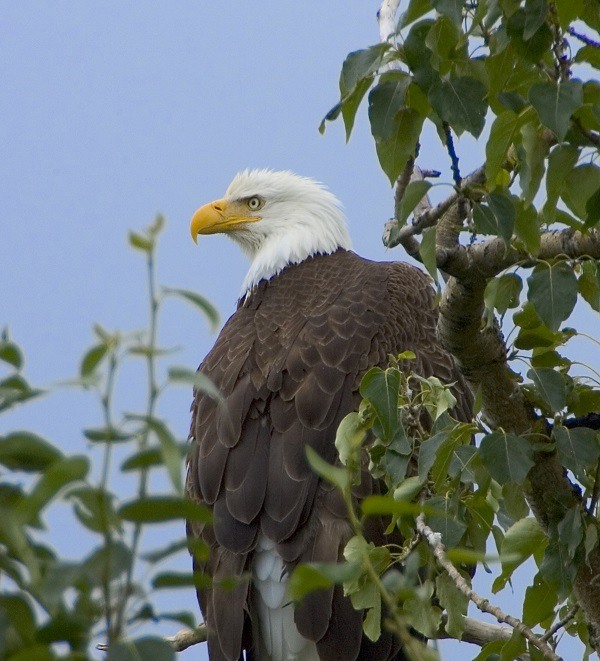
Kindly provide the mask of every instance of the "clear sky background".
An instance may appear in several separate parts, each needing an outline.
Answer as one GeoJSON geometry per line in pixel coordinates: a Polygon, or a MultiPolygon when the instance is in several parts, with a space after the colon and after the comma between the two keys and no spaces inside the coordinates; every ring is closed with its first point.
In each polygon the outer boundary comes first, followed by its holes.
{"type": "MultiPolygon", "coordinates": [[[[373,259],[405,259],[401,251],[385,251],[380,238],[385,221],[391,216],[393,199],[389,183],[379,168],[364,107],[349,145],[345,145],[342,124],[329,125],[324,137],[316,130],[323,115],[337,100],[339,70],[347,53],[377,42],[376,2],[337,0],[294,2],[255,1],[99,2],[66,1],[2,3],[0,14],[0,137],[0,325],[6,324],[27,355],[26,375],[34,385],[49,385],[75,377],[83,351],[92,343],[91,324],[99,322],[108,329],[135,329],[146,324],[144,260],[127,245],[127,231],[147,226],[159,211],[168,221],[158,254],[158,278],[161,284],[198,290],[214,301],[224,320],[232,313],[247,265],[239,249],[222,236],[202,238],[195,247],[188,232],[190,216],[199,205],[221,196],[235,172],[247,167],[286,169],[321,180],[344,202],[356,252],[373,259]]],[[[0,419],[0,433],[14,428],[29,428],[56,442],[66,453],[87,453],[98,470],[101,452],[87,444],[80,429],[100,424],[100,408],[91,394],[61,387],[57,392],[0,419]]],[[[168,301],[159,331],[160,344],[182,348],[169,362],[195,369],[215,340],[203,318],[182,303],[168,301]]],[[[91,540],[73,535],[74,525],[65,508],[48,516],[54,543],[71,558],[82,557],[91,540]]],[[[177,387],[165,396],[159,411],[182,439],[188,434],[191,392],[177,387]]],[[[143,362],[126,367],[118,386],[118,407],[126,412],[144,405],[143,362]]],[[[421,150],[421,164],[448,172],[449,160],[430,130],[421,150]]],[[[465,138],[457,143],[464,174],[481,163],[484,145],[465,138]]],[[[475,656],[478,649],[444,643],[443,659],[456,660],[475,656]]],[[[194,595],[181,591],[171,598],[170,609],[196,609],[194,595]]],[[[598,365],[598,351],[589,343],[580,349],[581,358],[598,365]]],[[[593,329],[590,310],[582,308],[576,320],[593,329]]],[[[521,616],[508,594],[495,600],[521,616]]],[[[196,648],[180,658],[205,658],[205,651],[196,648]]],[[[441,199],[451,189],[439,186],[434,194],[441,199]]]]}

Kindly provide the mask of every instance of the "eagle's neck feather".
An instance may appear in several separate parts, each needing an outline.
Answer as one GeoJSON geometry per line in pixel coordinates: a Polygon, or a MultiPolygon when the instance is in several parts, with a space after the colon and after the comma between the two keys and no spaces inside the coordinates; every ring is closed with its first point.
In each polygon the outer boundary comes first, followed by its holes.
{"type": "Polygon", "coordinates": [[[351,243],[343,214],[337,207],[327,205],[308,209],[298,208],[288,217],[269,218],[269,232],[264,234],[259,241],[251,242],[239,241],[252,263],[242,285],[242,296],[247,295],[262,280],[268,280],[280,273],[286,266],[299,263],[317,254],[330,254],[341,248],[350,249],[351,243]]]}

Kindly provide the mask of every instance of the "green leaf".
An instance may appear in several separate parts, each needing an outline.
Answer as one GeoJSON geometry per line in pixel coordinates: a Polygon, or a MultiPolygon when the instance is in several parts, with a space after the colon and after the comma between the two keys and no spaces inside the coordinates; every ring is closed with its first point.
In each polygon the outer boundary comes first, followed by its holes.
{"type": "Polygon", "coordinates": [[[515,521],[519,520],[528,516],[529,512],[529,508],[525,499],[524,492],[521,485],[510,482],[506,482],[502,487],[502,493],[504,501],[504,507],[511,518],[515,521]]]}
{"type": "Polygon", "coordinates": [[[519,299],[522,288],[522,279],[514,273],[506,273],[489,281],[484,292],[484,300],[486,308],[490,310],[496,309],[502,317],[509,308],[516,308],[519,304],[519,299]]]}
{"type": "Polygon", "coordinates": [[[410,0],[408,7],[400,16],[400,19],[398,23],[398,29],[400,30],[406,27],[419,18],[430,11],[432,7],[431,0],[410,0]]]}
{"type": "Polygon", "coordinates": [[[511,197],[503,192],[494,192],[488,194],[486,197],[489,207],[495,218],[498,235],[503,238],[506,245],[508,246],[512,237],[516,215],[516,211],[511,197]]]}
{"type": "Polygon", "coordinates": [[[582,219],[586,218],[589,213],[587,206],[589,201],[597,192],[600,188],[600,169],[595,165],[589,163],[574,168],[566,176],[566,185],[561,194],[562,198],[571,211],[578,217],[582,219]]]}
{"type": "Polygon", "coordinates": [[[13,342],[4,339],[0,341],[0,359],[16,368],[18,371],[23,365],[23,356],[19,347],[13,342]]]}
{"type": "Polygon", "coordinates": [[[545,0],[526,0],[525,5],[525,22],[523,34],[523,40],[528,41],[546,21],[548,14],[548,7],[545,0]]]}
{"type": "Polygon", "coordinates": [[[503,588],[512,575],[515,569],[525,562],[532,554],[538,552],[547,546],[548,538],[535,518],[529,517],[516,522],[506,533],[502,542],[500,554],[502,569],[501,575],[495,579],[492,588],[494,594],[503,588]]]}
{"type": "Polygon", "coordinates": [[[196,586],[197,582],[196,576],[191,572],[179,572],[167,571],[156,574],[153,578],[152,583],[153,587],[157,589],[172,588],[192,588],[196,586]]]}
{"type": "Polygon", "coordinates": [[[561,464],[572,471],[578,480],[585,479],[585,472],[596,464],[600,455],[600,444],[597,431],[587,428],[579,428],[569,429],[560,425],[555,425],[551,435],[556,442],[557,452],[561,464]]]}
{"type": "Polygon", "coordinates": [[[134,231],[129,231],[129,242],[131,246],[143,252],[149,253],[153,250],[154,244],[152,240],[134,231]]]}
{"type": "Polygon", "coordinates": [[[339,563],[335,564],[321,563],[302,563],[297,566],[291,574],[288,586],[288,593],[293,601],[299,601],[305,596],[311,592],[322,589],[327,589],[333,585],[356,579],[361,574],[360,564],[356,563],[339,563]]]}
{"type": "Polygon", "coordinates": [[[541,397],[548,405],[551,412],[556,413],[566,407],[566,381],[564,375],[560,372],[547,367],[542,367],[538,368],[533,368],[528,371],[527,375],[534,383],[541,397]]]}
{"type": "Polygon", "coordinates": [[[578,548],[583,539],[584,534],[582,516],[583,512],[578,504],[568,509],[562,520],[558,523],[557,530],[559,542],[566,548],[568,555],[571,560],[575,559],[575,555],[578,548]]]}
{"type": "Polygon", "coordinates": [[[90,530],[101,533],[105,533],[111,530],[121,530],[122,522],[114,509],[115,496],[107,490],[99,488],[91,487],[86,485],[79,488],[70,490],[67,496],[69,500],[73,501],[75,514],[82,524],[90,530]]]}
{"type": "Polygon", "coordinates": [[[453,638],[460,640],[465,627],[465,618],[469,601],[467,597],[459,590],[451,577],[446,572],[442,572],[435,578],[436,588],[436,595],[441,605],[447,612],[447,621],[445,629],[453,638]]]}
{"type": "Polygon", "coordinates": [[[529,101],[537,112],[541,122],[554,133],[559,141],[563,140],[569,128],[571,115],[583,104],[583,87],[581,81],[570,80],[561,83],[547,82],[533,85],[529,92],[529,101]]]}
{"type": "Polygon", "coordinates": [[[224,401],[221,393],[209,378],[201,372],[179,367],[171,367],[168,372],[169,380],[175,383],[183,383],[193,385],[195,391],[203,392],[219,402],[224,401]]]}
{"type": "Polygon", "coordinates": [[[572,267],[567,261],[559,261],[553,264],[542,262],[537,264],[528,280],[528,299],[534,306],[543,323],[551,330],[557,331],[561,323],[569,317],[574,308],[577,298],[577,281],[572,267]]]}
{"type": "Polygon", "coordinates": [[[545,170],[545,160],[547,156],[549,147],[548,142],[543,136],[543,131],[538,128],[537,123],[530,122],[525,124],[521,128],[522,144],[525,155],[525,160],[520,169],[520,182],[522,193],[522,198],[527,208],[531,204],[540,186],[545,170]]]}
{"type": "Polygon", "coordinates": [[[439,73],[433,69],[431,62],[432,53],[426,44],[426,39],[431,28],[434,24],[434,20],[426,19],[419,22],[412,26],[404,42],[404,48],[403,50],[404,60],[414,75],[414,79],[421,90],[427,92],[435,80],[439,80],[439,73]]]}
{"type": "Polygon", "coordinates": [[[516,215],[514,231],[518,239],[523,242],[524,246],[531,256],[535,256],[539,253],[541,238],[540,224],[538,214],[535,208],[532,204],[526,207],[522,200],[516,200],[513,198],[517,215],[516,215]]]}
{"type": "Polygon", "coordinates": [[[431,183],[423,180],[411,181],[406,188],[400,205],[399,213],[397,218],[399,225],[404,225],[410,214],[425,196],[431,187],[431,183]]]}
{"type": "Polygon", "coordinates": [[[546,175],[546,187],[547,199],[543,207],[544,218],[549,223],[554,222],[557,202],[567,186],[567,177],[577,162],[579,155],[579,150],[575,147],[569,144],[560,144],[553,148],[548,157],[548,165],[546,175]]]}
{"type": "Polygon", "coordinates": [[[436,452],[436,457],[431,470],[431,475],[435,483],[435,489],[439,490],[447,479],[451,463],[456,459],[460,460],[460,455],[457,455],[458,450],[471,442],[471,435],[473,430],[470,425],[461,425],[452,431],[447,438],[443,440],[436,452]]]}
{"type": "Polygon", "coordinates": [[[374,591],[376,596],[374,604],[366,612],[363,622],[363,629],[365,636],[374,642],[380,639],[381,633],[381,596],[376,589],[374,591]]]}
{"type": "Polygon", "coordinates": [[[394,501],[411,501],[421,490],[425,482],[425,481],[417,476],[407,477],[394,491],[393,495],[394,501]]]}
{"type": "Polygon", "coordinates": [[[203,296],[191,290],[176,288],[168,288],[163,288],[163,293],[168,296],[173,296],[184,300],[190,303],[195,307],[202,311],[209,321],[212,330],[215,330],[220,325],[220,317],[216,308],[203,296]]]}
{"type": "Polygon", "coordinates": [[[462,538],[467,528],[466,522],[458,516],[454,502],[447,498],[441,497],[433,497],[424,503],[430,508],[434,509],[436,513],[427,516],[427,523],[434,531],[439,532],[442,536],[442,543],[448,548],[452,548],[458,545],[462,538]]]}
{"type": "Polygon", "coordinates": [[[373,367],[365,374],[361,381],[359,390],[362,397],[369,401],[375,413],[382,431],[382,437],[384,441],[391,441],[398,428],[398,401],[400,382],[400,374],[397,369],[391,368],[384,370],[378,367],[373,367]]]}
{"type": "Polygon", "coordinates": [[[381,167],[393,185],[400,174],[405,168],[409,158],[414,158],[417,144],[419,139],[424,118],[415,110],[408,108],[404,108],[394,115],[393,129],[389,139],[376,141],[376,149],[381,167]]]}
{"type": "Polygon", "coordinates": [[[404,99],[407,89],[411,82],[411,77],[402,72],[392,71],[382,75],[379,82],[371,91],[369,95],[369,118],[372,134],[376,141],[383,140],[389,140],[393,135],[395,127],[395,118],[398,112],[405,107],[404,99]]]}
{"type": "Polygon", "coordinates": [[[587,561],[590,553],[597,548],[598,544],[598,527],[596,523],[589,523],[586,527],[584,542],[585,556],[587,561]]]}
{"type": "Polygon", "coordinates": [[[450,429],[442,429],[421,443],[418,460],[418,474],[421,481],[425,481],[435,461],[436,455],[439,448],[446,438],[447,439],[450,433],[450,429]]]}
{"type": "Polygon", "coordinates": [[[88,558],[84,561],[84,567],[88,575],[92,577],[96,586],[102,586],[106,580],[113,580],[117,579],[130,569],[133,557],[131,549],[123,543],[118,541],[114,541],[108,546],[102,545],[92,552],[88,558]]]}
{"type": "Polygon", "coordinates": [[[136,435],[124,432],[117,428],[110,426],[97,428],[88,428],[83,430],[84,437],[93,442],[123,442],[131,440],[136,435]]]}
{"type": "Polygon", "coordinates": [[[586,45],[578,50],[575,56],[574,61],[578,63],[583,62],[587,62],[595,68],[600,70],[600,49],[596,46],[590,45],[586,45]]]}
{"type": "Polygon", "coordinates": [[[45,471],[52,463],[64,457],[61,452],[49,442],[34,433],[26,431],[17,431],[0,438],[0,463],[12,471],[35,472],[45,471]]]}
{"type": "Polygon", "coordinates": [[[583,15],[584,0],[555,0],[555,4],[558,14],[560,26],[564,29],[574,20],[578,17],[583,15]]]}
{"type": "Polygon", "coordinates": [[[572,584],[578,570],[578,564],[573,562],[569,555],[566,547],[556,538],[552,538],[546,548],[543,560],[540,566],[540,576],[544,578],[546,582],[556,588],[558,599],[560,601],[564,600],[572,591],[572,584]]]}
{"type": "Polygon", "coordinates": [[[379,43],[368,48],[352,52],[347,56],[343,64],[339,82],[339,86],[342,98],[353,91],[360,81],[376,72],[382,64],[382,60],[385,54],[390,48],[389,43],[379,43]]]}
{"type": "Polygon", "coordinates": [[[581,295],[596,312],[600,311],[600,268],[599,263],[593,260],[585,260],[580,264],[581,270],[581,274],[578,280],[578,288],[581,295]]]}
{"type": "Polygon", "coordinates": [[[84,356],[81,362],[80,369],[80,377],[85,378],[91,376],[97,367],[106,355],[108,351],[108,345],[103,343],[94,346],[89,349],[84,356]]]}
{"type": "Polygon", "coordinates": [[[491,477],[501,484],[508,482],[522,483],[534,463],[532,459],[533,451],[527,440],[517,436],[499,431],[495,431],[483,438],[479,450],[480,456],[491,477]]]}
{"type": "MultiPolygon", "coordinates": [[[[341,103],[341,111],[344,123],[346,135],[346,141],[349,141],[354,124],[357,111],[364,96],[371,86],[373,81],[373,76],[367,76],[359,82],[351,93],[344,97],[341,103]]],[[[324,126],[326,117],[323,121],[322,126],[324,126]]]]}
{"type": "Polygon", "coordinates": [[[437,12],[448,17],[457,26],[461,26],[463,7],[464,9],[464,0],[432,0],[433,5],[437,12]]]}
{"type": "Polygon", "coordinates": [[[487,91],[484,85],[477,79],[467,76],[455,76],[451,75],[446,79],[439,79],[433,83],[428,94],[429,101],[442,120],[448,123],[451,128],[460,136],[466,130],[477,138],[482,132],[485,122],[485,117],[488,106],[486,99],[487,91]]]}
{"type": "Polygon", "coordinates": [[[27,381],[19,374],[12,374],[0,382],[0,412],[7,410],[18,404],[38,396],[45,392],[41,390],[31,388],[27,381]]]}
{"type": "Polygon", "coordinates": [[[143,659],[152,659],[152,661],[175,661],[175,651],[171,643],[163,639],[156,637],[145,637],[130,641],[119,642],[111,644],[105,661],[139,661],[143,659]]]}
{"type": "Polygon", "coordinates": [[[442,75],[448,73],[456,59],[463,60],[467,58],[463,48],[459,48],[459,41],[462,35],[459,25],[454,24],[449,18],[439,17],[435,22],[429,31],[425,40],[425,44],[431,51],[431,64],[442,75]]]}
{"type": "MultiPolygon", "coordinates": [[[[185,538],[169,544],[165,547],[149,552],[141,554],[140,557],[151,564],[155,564],[167,558],[178,554],[183,551],[187,551],[189,542],[185,538]]],[[[203,541],[201,540],[193,540],[196,541],[203,541]]]]}
{"type": "Polygon", "coordinates": [[[341,463],[346,465],[349,460],[356,457],[366,437],[366,430],[357,412],[351,412],[343,418],[337,430],[336,434],[335,445],[339,455],[341,463]]]}
{"type": "Polygon", "coordinates": [[[473,209],[473,218],[477,234],[493,235],[501,237],[507,245],[510,240],[514,225],[514,216],[504,215],[500,212],[497,216],[490,206],[479,203],[475,203],[473,209]]]}
{"type": "Polygon", "coordinates": [[[526,589],[525,597],[523,607],[523,620],[526,625],[532,627],[551,617],[554,613],[554,609],[557,603],[557,596],[555,587],[542,580],[541,578],[536,578],[534,585],[530,586],[526,589]]]}
{"type": "Polygon", "coordinates": [[[489,139],[486,144],[486,179],[492,189],[497,175],[503,166],[507,158],[508,151],[515,141],[515,136],[518,136],[518,130],[520,123],[520,118],[513,111],[505,111],[497,116],[491,127],[489,139]]]}
{"type": "Polygon", "coordinates": [[[159,441],[162,461],[168,472],[174,489],[179,493],[183,491],[181,470],[182,466],[180,446],[165,422],[154,417],[140,416],[129,416],[133,419],[139,420],[147,425],[154,433],[159,441]]]}
{"type": "Polygon", "coordinates": [[[436,247],[437,247],[436,241],[437,227],[434,226],[426,229],[423,231],[422,238],[419,248],[419,254],[423,264],[429,274],[436,283],[438,282],[436,247]]]}
{"type": "MultiPolygon", "coordinates": [[[[525,59],[526,62],[533,64],[538,64],[540,60],[544,58],[552,43],[553,34],[547,23],[543,22],[537,30],[529,38],[525,39],[526,22],[527,18],[524,10],[519,8],[509,19],[506,26],[507,32],[516,51],[520,57],[525,59]]],[[[522,85],[523,81],[518,81],[522,85]]]]}
{"type": "Polygon", "coordinates": [[[21,501],[15,510],[16,513],[24,524],[29,523],[35,519],[40,513],[63,488],[72,483],[84,479],[89,471],[89,462],[87,457],[75,456],[59,459],[50,464],[33,488],[28,496],[21,501]]]}
{"type": "Polygon", "coordinates": [[[15,630],[17,635],[20,639],[22,645],[28,647],[33,645],[35,641],[35,634],[36,630],[35,617],[33,609],[24,595],[14,594],[0,594],[0,612],[10,623],[15,630]]]}
{"type": "Polygon", "coordinates": [[[349,489],[351,477],[350,472],[344,468],[337,467],[330,464],[326,461],[310,446],[306,444],[306,456],[311,467],[318,475],[342,490],[349,489]]]}
{"type": "Polygon", "coordinates": [[[124,504],[119,510],[119,515],[124,519],[139,523],[155,523],[173,520],[184,519],[203,522],[210,522],[211,516],[208,509],[197,504],[186,498],[171,496],[148,496],[124,504]]]}
{"type": "Polygon", "coordinates": [[[585,206],[586,212],[585,227],[588,228],[594,227],[600,220],[600,188],[596,192],[591,194],[588,198],[585,206]]]}
{"type": "MultiPolygon", "coordinates": [[[[121,470],[125,472],[137,470],[141,470],[162,465],[164,461],[160,445],[156,445],[143,450],[137,451],[126,459],[121,466],[121,470]]],[[[189,442],[179,446],[180,457],[182,460],[190,446],[189,442]]]]}
{"type": "Polygon", "coordinates": [[[417,515],[423,512],[428,515],[440,515],[441,512],[428,505],[424,506],[418,503],[412,503],[406,500],[398,500],[389,496],[379,495],[367,496],[362,502],[361,500],[361,511],[364,516],[391,515],[394,516],[413,515],[417,515]]]}

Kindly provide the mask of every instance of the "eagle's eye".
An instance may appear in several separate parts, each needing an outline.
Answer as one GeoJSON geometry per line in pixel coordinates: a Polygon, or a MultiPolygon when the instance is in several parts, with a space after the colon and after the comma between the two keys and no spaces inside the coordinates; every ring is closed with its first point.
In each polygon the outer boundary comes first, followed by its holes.
{"type": "Polygon", "coordinates": [[[247,202],[248,208],[253,211],[255,211],[259,209],[263,206],[263,201],[260,197],[256,196],[252,196],[254,197],[249,198],[247,202]]]}

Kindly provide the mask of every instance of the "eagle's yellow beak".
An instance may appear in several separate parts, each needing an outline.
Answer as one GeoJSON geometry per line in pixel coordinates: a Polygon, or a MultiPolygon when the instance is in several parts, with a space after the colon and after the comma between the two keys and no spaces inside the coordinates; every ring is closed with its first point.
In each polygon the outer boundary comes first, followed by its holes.
{"type": "Polygon", "coordinates": [[[257,216],[252,216],[250,211],[245,204],[236,202],[231,202],[225,199],[220,199],[200,207],[194,214],[191,220],[190,227],[190,232],[193,240],[197,243],[197,238],[198,234],[211,234],[227,232],[234,230],[239,224],[254,222],[262,219],[257,216]]]}

